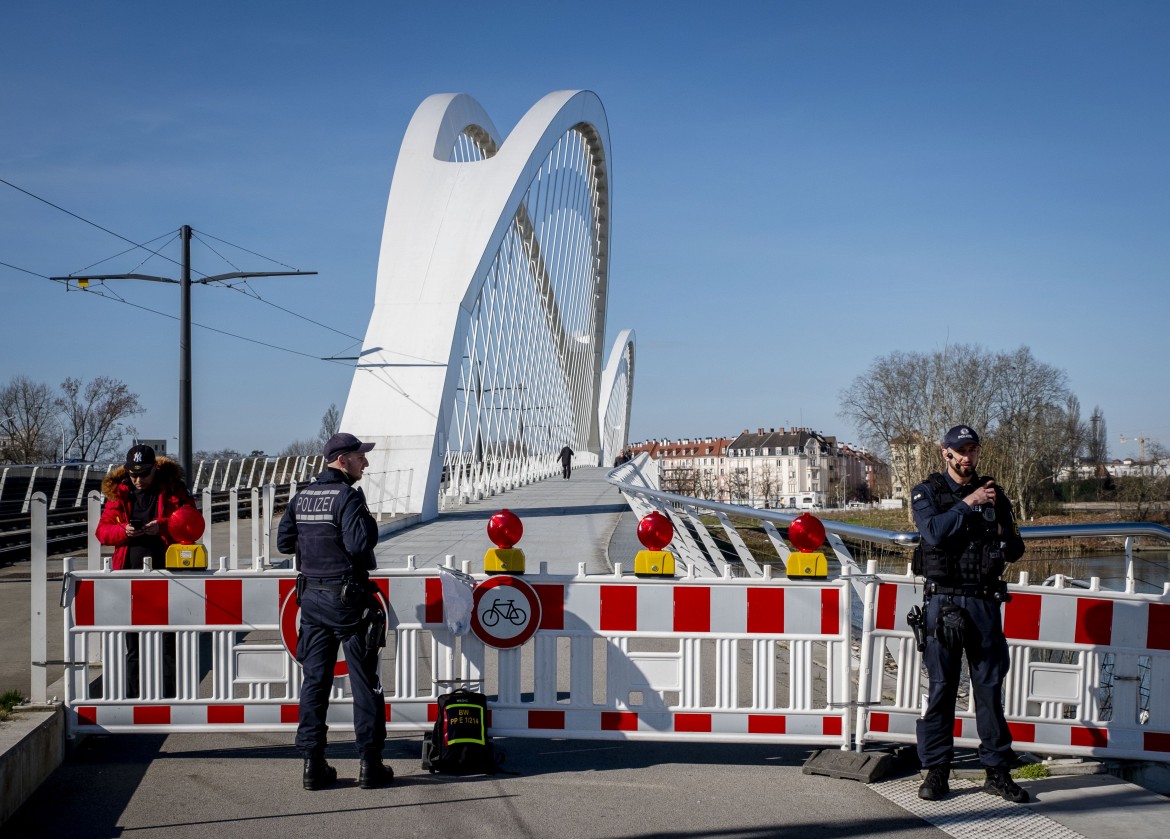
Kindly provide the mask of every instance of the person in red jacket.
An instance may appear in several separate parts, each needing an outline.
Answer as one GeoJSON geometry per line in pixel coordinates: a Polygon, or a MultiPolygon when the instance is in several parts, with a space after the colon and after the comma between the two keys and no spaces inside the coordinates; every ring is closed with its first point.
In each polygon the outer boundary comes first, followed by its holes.
{"type": "Polygon", "coordinates": [[[145,445],[135,445],[128,452],[125,466],[113,470],[103,479],[102,491],[106,501],[95,533],[101,544],[115,547],[112,564],[113,570],[142,569],[146,558],[150,557],[152,569],[164,568],[167,547],[176,540],[171,537],[168,525],[169,518],[179,507],[193,503],[184,482],[182,470],[179,464],[165,457],[157,458],[152,447],[145,445]]]}
{"type": "MultiPolygon", "coordinates": [[[[103,481],[102,490],[106,500],[95,534],[101,544],[115,547],[112,563],[113,570],[142,570],[148,558],[152,569],[164,569],[167,547],[174,542],[167,521],[180,507],[193,503],[184,482],[181,466],[165,457],[157,457],[152,447],[140,444],[132,446],[127,454],[125,466],[113,470],[103,481]]],[[[139,633],[127,633],[127,698],[139,697],[139,633]]],[[[164,633],[162,637],[163,659],[163,697],[175,696],[175,633],[164,633]]]]}

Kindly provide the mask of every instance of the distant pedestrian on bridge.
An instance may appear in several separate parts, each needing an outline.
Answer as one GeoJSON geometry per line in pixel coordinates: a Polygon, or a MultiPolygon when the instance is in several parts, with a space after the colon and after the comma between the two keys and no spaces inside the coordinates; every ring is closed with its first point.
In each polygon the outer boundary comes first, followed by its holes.
{"type": "Polygon", "coordinates": [[[337,780],[337,770],[326,762],[327,729],[326,719],[339,645],[344,651],[352,693],[355,736],[360,765],[358,784],[363,789],[379,788],[393,781],[393,771],[381,761],[386,732],[386,709],[380,676],[381,648],[385,646],[386,614],[377,599],[368,572],[377,566],[373,552],[378,540],[378,526],[367,507],[364,494],[353,487],[369,464],[366,455],[375,444],[362,442],[350,433],[337,433],[323,447],[327,468],[289,503],[278,527],[278,549],[285,554],[296,554],[298,574],[296,589],[301,618],[296,657],[303,669],[296,745],[304,758],[303,787],[312,791],[330,786],[337,780]]]}
{"type": "Polygon", "coordinates": [[[568,445],[564,445],[558,456],[562,466],[563,479],[570,479],[572,464],[572,459],[575,453],[568,445]]]}
{"type": "MultiPolygon", "coordinates": [[[[179,463],[164,457],[158,457],[151,446],[138,444],[129,449],[124,466],[115,469],[103,479],[102,493],[107,498],[94,534],[101,544],[115,547],[111,565],[114,570],[143,570],[147,559],[153,569],[164,569],[167,549],[174,541],[168,527],[169,518],[182,506],[192,504],[179,463]]],[[[139,633],[127,633],[127,697],[136,699],[139,695],[139,633]]],[[[163,697],[175,697],[175,633],[163,633],[163,697]]]]}
{"type": "Polygon", "coordinates": [[[1002,625],[1002,604],[1010,598],[1001,576],[1007,563],[1021,558],[1025,547],[1013,517],[1011,503],[992,479],[976,473],[980,452],[980,436],[968,426],[959,425],[947,431],[941,444],[946,473],[934,473],[912,490],[913,517],[922,538],[913,558],[914,572],[925,576],[925,664],[930,678],[926,712],[917,722],[918,755],[928,775],[919,790],[919,798],[938,801],[949,794],[949,776],[953,753],[955,711],[963,656],[967,659],[980,743],[979,758],[986,770],[985,791],[1016,803],[1028,802],[1030,796],[1011,779],[1012,739],[1003,711],[1003,682],[1009,667],[1009,652],[1002,625]]]}

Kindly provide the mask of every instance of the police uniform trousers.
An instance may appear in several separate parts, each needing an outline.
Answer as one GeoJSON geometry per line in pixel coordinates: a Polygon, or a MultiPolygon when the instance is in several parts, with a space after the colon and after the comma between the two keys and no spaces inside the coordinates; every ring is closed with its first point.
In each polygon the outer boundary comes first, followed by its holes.
{"type": "Polygon", "coordinates": [[[957,595],[933,594],[926,603],[927,641],[923,659],[930,679],[926,715],[917,721],[917,746],[921,765],[926,768],[949,764],[953,758],[955,709],[963,655],[967,655],[971,693],[974,698],[980,762],[986,767],[1006,767],[1012,762],[1011,735],[1003,712],[1002,685],[1010,664],[1007,642],[1002,629],[1001,605],[991,599],[957,595]],[[965,630],[962,646],[946,647],[935,635],[942,607],[952,603],[964,611],[965,630]]]}
{"type": "Polygon", "coordinates": [[[304,757],[323,754],[327,741],[327,711],[339,646],[344,650],[352,697],[356,745],[360,759],[380,759],[386,735],[386,711],[379,670],[381,654],[379,648],[367,649],[362,614],[366,604],[350,607],[342,604],[339,585],[337,591],[306,588],[301,595],[300,611],[301,621],[296,657],[303,669],[299,708],[299,723],[295,743],[304,757]]]}

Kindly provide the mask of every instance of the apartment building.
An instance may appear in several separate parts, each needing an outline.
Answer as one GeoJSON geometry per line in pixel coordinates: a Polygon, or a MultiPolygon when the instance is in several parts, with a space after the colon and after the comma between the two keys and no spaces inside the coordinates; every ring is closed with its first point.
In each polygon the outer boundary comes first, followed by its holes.
{"type": "Polygon", "coordinates": [[[645,452],[660,462],[660,485],[663,490],[693,497],[727,502],[729,498],[727,476],[727,461],[726,450],[731,438],[704,438],[669,440],[653,440],[630,445],[629,449],[634,454],[645,452]]]}
{"type": "Polygon", "coordinates": [[[869,452],[807,428],[759,428],[755,434],[746,429],[735,438],[704,438],[648,441],[630,445],[632,453],[644,452],[660,462],[660,486],[665,490],[689,496],[764,508],[801,508],[840,507],[854,501],[870,501],[889,491],[889,467],[869,452]]]}

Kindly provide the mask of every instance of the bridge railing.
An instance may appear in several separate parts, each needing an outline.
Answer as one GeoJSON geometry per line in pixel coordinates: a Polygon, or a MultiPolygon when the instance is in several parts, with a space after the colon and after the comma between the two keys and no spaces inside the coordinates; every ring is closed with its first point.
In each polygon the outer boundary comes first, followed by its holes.
{"type": "MultiPolygon", "coordinates": [[[[639,517],[656,510],[669,517],[675,527],[675,540],[670,547],[700,576],[722,576],[725,566],[732,565],[732,573],[755,577],[762,576],[764,564],[774,561],[785,563],[791,551],[779,532],[805,511],[759,509],[669,493],[658,489],[657,463],[644,453],[635,459],[612,470],[607,479],[622,491],[631,507],[639,517]],[[765,531],[772,553],[750,549],[736,525],[735,520],[765,531]],[[704,518],[717,520],[728,548],[718,547],[704,518]]],[[[1136,538],[1149,538],[1170,544],[1170,528],[1150,522],[1117,522],[1020,527],[1020,532],[1025,541],[1070,537],[1084,539],[1123,539],[1127,560],[1126,591],[1132,594],[1135,588],[1133,549],[1136,538]]],[[[861,570],[843,540],[874,546],[911,549],[918,544],[921,535],[915,531],[899,532],[823,519],[828,543],[841,566],[861,570]]]]}

